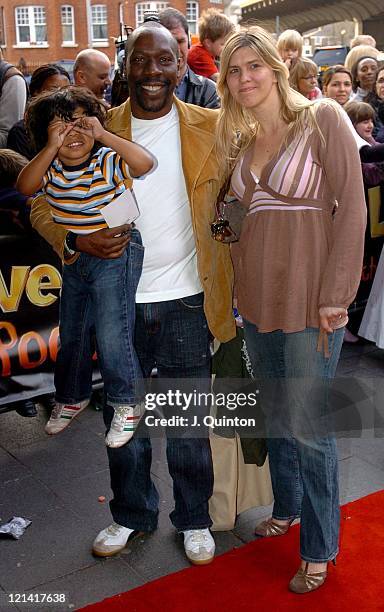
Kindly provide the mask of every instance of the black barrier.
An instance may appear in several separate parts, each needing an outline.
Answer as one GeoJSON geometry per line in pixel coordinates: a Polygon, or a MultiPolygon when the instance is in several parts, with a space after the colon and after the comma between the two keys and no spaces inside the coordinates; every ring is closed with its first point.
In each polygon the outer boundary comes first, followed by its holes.
{"type": "MultiPolygon", "coordinates": [[[[54,391],[53,376],[58,347],[59,296],[61,287],[61,262],[46,242],[31,230],[21,233],[0,236],[0,362],[1,366],[0,389],[0,413],[6,410],[15,401],[37,397],[54,391]]],[[[94,384],[101,381],[95,362],[94,373],[94,384]]]]}

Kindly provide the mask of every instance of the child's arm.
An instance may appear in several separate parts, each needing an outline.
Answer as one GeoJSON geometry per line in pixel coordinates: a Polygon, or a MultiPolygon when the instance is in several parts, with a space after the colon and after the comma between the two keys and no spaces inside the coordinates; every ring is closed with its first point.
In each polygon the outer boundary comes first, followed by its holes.
{"type": "Polygon", "coordinates": [[[128,164],[131,177],[139,177],[144,175],[152,169],[155,163],[155,158],[141,146],[133,142],[120,137],[104,129],[96,117],[81,117],[75,125],[76,129],[80,132],[90,135],[104,146],[113,150],[128,164]]]}
{"type": "Polygon", "coordinates": [[[48,128],[48,139],[47,143],[43,149],[23,168],[18,177],[16,187],[19,192],[25,195],[32,195],[38,191],[42,186],[43,178],[55,157],[64,140],[65,137],[73,127],[73,124],[65,124],[59,120],[51,124],[48,128]]]}

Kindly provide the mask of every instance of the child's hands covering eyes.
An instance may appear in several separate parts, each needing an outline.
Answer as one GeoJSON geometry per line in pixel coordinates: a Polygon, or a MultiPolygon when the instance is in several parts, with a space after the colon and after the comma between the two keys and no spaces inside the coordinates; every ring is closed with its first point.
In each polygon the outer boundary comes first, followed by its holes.
{"type": "Polygon", "coordinates": [[[103,135],[105,131],[97,118],[93,116],[82,116],[75,120],[73,126],[77,131],[86,135],[96,140],[102,140],[103,135]]]}
{"type": "Polygon", "coordinates": [[[48,127],[48,140],[47,144],[49,147],[56,148],[56,150],[59,150],[63,143],[65,138],[69,132],[73,129],[73,123],[66,123],[59,119],[58,119],[51,122],[48,127]]]}

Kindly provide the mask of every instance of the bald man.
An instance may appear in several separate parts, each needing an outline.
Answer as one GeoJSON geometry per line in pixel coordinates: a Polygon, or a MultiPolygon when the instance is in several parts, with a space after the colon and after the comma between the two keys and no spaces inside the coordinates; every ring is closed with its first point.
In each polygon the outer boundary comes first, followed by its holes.
{"type": "Polygon", "coordinates": [[[110,75],[111,62],[106,54],[95,49],[85,49],[78,54],[75,61],[73,74],[75,84],[85,87],[92,91],[99,99],[103,99],[106,88],[111,84],[110,75]]]}

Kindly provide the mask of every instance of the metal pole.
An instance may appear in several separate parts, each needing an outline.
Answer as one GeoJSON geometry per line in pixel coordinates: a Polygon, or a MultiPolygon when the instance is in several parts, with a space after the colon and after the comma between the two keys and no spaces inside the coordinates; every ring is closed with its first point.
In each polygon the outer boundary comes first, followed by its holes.
{"type": "Polygon", "coordinates": [[[276,32],[276,36],[278,37],[280,33],[280,20],[279,16],[276,16],[275,22],[276,22],[275,28],[276,32]]]}

